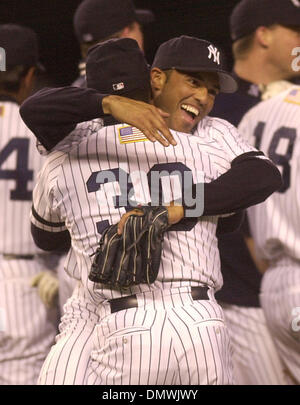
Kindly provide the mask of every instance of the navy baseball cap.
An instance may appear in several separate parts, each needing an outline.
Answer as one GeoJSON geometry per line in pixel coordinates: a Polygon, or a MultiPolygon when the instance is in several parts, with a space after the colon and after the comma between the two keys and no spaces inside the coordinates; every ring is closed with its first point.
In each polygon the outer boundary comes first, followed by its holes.
{"type": "Polygon", "coordinates": [[[102,93],[109,94],[124,95],[138,89],[150,89],[150,70],[143,53],[135,40],[128,38],[120,38],[109,40],[94,46],[90,49],[87,56],[86,67],[87,86],[96,89],[102,93]]]}
{"type": "Polygon", "coordinates": [[[235,41],[253,32],[260,26],[269,26],[275,24],[287,26],[300,26],[300,0],[242,0],[236,5],[231,14],[230,19],[230,31],[232,40],[235,41]]]}
{"type": "Polygon", "coordinates": [[[36,33],[31,29],[27,27],[19,25],[13,24],[5,24],[0,26],[0,47],[5,50],[6,64],[7,67],[13,67],[17,65],[36,66],[42,70],[45,70],[38,60],[39,56],[38,45],[38,39],[36,33]]]}
{"type": "Polygon", "coordinates": [[[73,21],[75,33],[78,40],[81,43],[96,41],[103,39],[119,31],[135,21],[136,21],[143,25],[154,21],[154,15],[151,10],[139,9],[141,10],[135,9],[132,0],[84,0],[79,6],[75,12],[73,21]]]}
{"type": "Polygon", "coordinates": [[[169,40],[160,45],[157,51],[152,64],[152,68],[156,67],[162,70],[175,69],[187,72],[215,72],[219,75],[220,90],[221,92],[230,93],[237,91],[237,83],[231,74],[225,69],[225,57],[221,50],[220,50],[214,45],[211,42],[193,37],[185,36],[181,36],[169,40]]]}

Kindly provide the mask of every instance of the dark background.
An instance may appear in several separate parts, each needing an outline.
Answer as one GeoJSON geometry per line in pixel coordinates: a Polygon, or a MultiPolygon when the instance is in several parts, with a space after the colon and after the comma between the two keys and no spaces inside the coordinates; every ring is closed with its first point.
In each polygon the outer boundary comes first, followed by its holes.
{"type": "MultiPolygon", "coordinates": [[[[0,0],[0,23],[12,22],[26,25],[34,29],[39,36],[41,60],[47,70],[49,84],[60,86],[70,84],[77,76],[77,67],[80,57],[79,47],[73,32],[73,13],[82,0],[0,0]]],[[[212,41],[226,52],[229,69],[232,63],[228,19],[232,9],[240,0],[134,0],[135,8],[149,8],[155,13],[156,21],[144,29],[145,37],[145,52],[147,60],[151,64],[155,52],[160,43],[173,37],[184,34],[198,37],[212,41]]]]}

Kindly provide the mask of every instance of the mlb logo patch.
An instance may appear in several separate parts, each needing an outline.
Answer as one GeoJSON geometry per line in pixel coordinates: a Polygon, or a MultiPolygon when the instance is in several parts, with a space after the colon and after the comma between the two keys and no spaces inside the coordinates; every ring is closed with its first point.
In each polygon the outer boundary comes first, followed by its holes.
{"type": "Polygon", "coordinates": [[[134,142],[147,141],[148,139],[140,130],[134,127],[128,126],[123,126],[118,129],[119,135],[119,139],[121,144],[134,143],[134,142]]]}
{"type": "Polygon", "coordinates": [[[3,116],[4,114],[4,106],[0,106],[0,116],[3,116]]]}
{"type": "Polygon", "coordinates": [[[284,100],[286,102],[300,105],[300,89],[294,88],[288,94],[284,100]]]}

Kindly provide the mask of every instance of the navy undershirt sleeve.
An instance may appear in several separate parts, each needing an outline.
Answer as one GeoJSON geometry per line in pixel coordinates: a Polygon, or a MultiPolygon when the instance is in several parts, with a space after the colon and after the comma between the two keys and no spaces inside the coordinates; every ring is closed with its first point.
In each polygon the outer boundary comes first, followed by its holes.
{"type": "MultiPolygon", "coordinates": [[[[239,156],[233,160],[230,169],[215,180],[209,183],[204,183],[204,209],[203,216],[225,214],[242,210],[259,203],[263,202],[265,199],[282,186],[282,180],[280,172],[274,164],[268,159],[259,158],[259,156],[264,154],[261,152],[249,152],[239,156]]],[[[184,210],[191,210],[196,208],[196,202],[194,206],[184,206],[184,210]]],[[[196,185],[193,188],[193,198],[196,199],[196,185]]]]}
{"type": "Polygon", "coordinates": [[[34,241],[37,246],[41,249],[47,251],[67,252],[71,245],[71,238],[68,230],[63,231],[59,232],[49,232],[41,229],[37,227],[31,223],[31,233],[34,241]]]}
{"type": "Polygon", "coordinates": [[[103,118],[107,116],[103,111],[102,106],[102,99],[108,95],[102,94],[93,89],[75,87],[48,88],[44,88],[25,100],[20,108],[20,114],[23,120],[43,146],[48,150],[50,150],[70,133],[75,128],[78,123],[98,118],[103,118]]]}

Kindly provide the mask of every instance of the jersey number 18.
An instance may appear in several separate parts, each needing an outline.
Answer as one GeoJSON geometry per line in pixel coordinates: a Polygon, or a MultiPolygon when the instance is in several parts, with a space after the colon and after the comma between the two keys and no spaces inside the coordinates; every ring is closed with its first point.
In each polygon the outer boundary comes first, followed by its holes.
{"type": "MultiPolygon", "coordinates": [[[[278,166],[282,166],[282,175],[283,183],[282,187],[278,191],[279,193],[283,193],[289,189],[290,185],[291,169],[290,162],[293,153],[295,140],[297,133],[295,128],[284,127],[280,127],[275,131],[273,135],[267,151],[268,157],[272,160],[274,164],[278,166]],[[279,143],[282,139],[286,139],[288,141],[285,154],[278,153],[277,150],[279,143]]],[[[255,147],[260,150],[262,138],[266,123],[262,122],[259,122],[256,127],[254,131],[255,143],[255,147]]]]}

